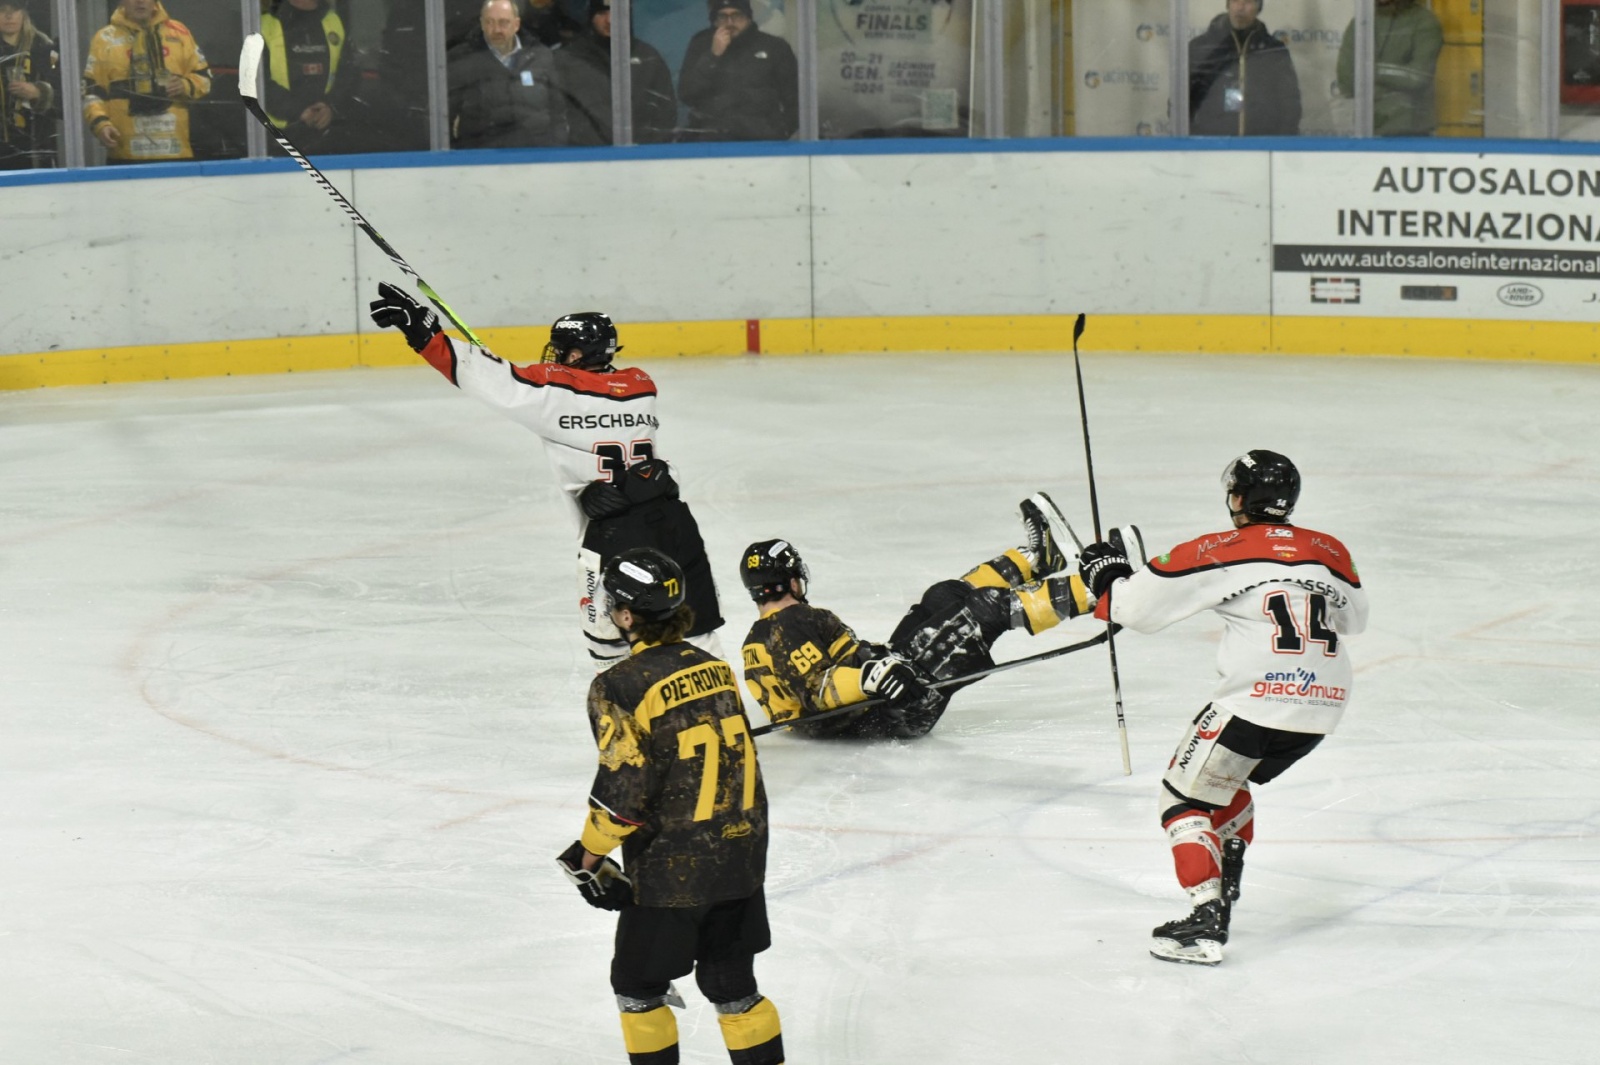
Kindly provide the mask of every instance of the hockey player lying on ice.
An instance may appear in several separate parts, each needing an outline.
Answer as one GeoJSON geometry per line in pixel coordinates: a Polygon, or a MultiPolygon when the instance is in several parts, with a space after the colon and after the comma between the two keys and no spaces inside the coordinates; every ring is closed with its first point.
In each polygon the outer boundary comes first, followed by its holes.
{"type": "Polygon", "coordinates": [[[1117,544],[1097,543],[1082,548],[1079,573],[1097,598],[1096,617],[1148,634],[1207,609],[1219,614],[1226,624],[1218,654],[1219,687],[1182,736],[1162,781],[1159,804],[1179,882],[1191,896],[1192,914],[1155,928],[1150,953],[1164,960],[1204,964],[1220,963],[1234,901],[1239,897],[1244,851],[1253,838],[1253,803],[1249,783],[1266,784],[1316,747],[1336,727],[1350,694],[1351,668],[1343,636],[1361,633],[1367,624],[1368,602],[1347,548],[1331,535],[1293,526],[1289,519],[1300,493],[1300,477],[1292,461],[1275,452],[1254,449],[1227,465],[1222,478],[1233,528],[1185,542],[1138,569],[1117,544]]]}
{"type": "MultiPolygon", "coordinates": [[[[924,735],[937,723],[957,685],[933,690],[927,685],[995,665],[989,651],[1002,633],[1020,627],[1036,635],[1066,619],[1088,613],[1093,604],[1078,573],[1068,573],[1076,560],[1065,555],[1047,517],[1055,508],[1042,493],[1020,504],[1028,543],[978,566],[959,579],[934,583],[900,621],[886,645],[862,642],[838,616],[807,601],[808,570],[795,549],[785,540],[764,540],[748,546],[740,560],[741,579],[761,612],[742,647],[746,685],[773,723],[796,722],[794,730],[809,736],[888,737],[912,738],[924,735]],[[886,700],[882,704],[807,725],[804,718],[872,698],[886,700]]],[[[1138,544],[1137,530],[1130,526],[1124,537],[1138,544]]]]}

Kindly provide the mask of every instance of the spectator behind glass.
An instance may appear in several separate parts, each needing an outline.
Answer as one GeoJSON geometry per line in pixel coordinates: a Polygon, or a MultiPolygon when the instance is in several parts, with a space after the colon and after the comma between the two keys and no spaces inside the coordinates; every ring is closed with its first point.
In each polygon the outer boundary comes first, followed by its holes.
{"type": "Polygon", "coordinates": [[[344,61],[348,35],[330,0],[276,0],[271,11],[261,16],[261,33],[265,41],[266,75],[264,82],[264,106],[270,118],[304,152],[350,151],[343,133],[349,118],[347,102],[353,63],[344,61]]]}
{"type": "MultiPolygon", "coordinates": [[[[570,143],[574,145],[608,145],[612,143],[611,42],[610,0],[590,0],[589,30],[555,50],[557,75],[568,105],[570,143]]],[[[670,71],[658,50],[635,36],[631,40],[632,104],[633,140],[640,145],[670,141],[677,120],[677,106],[670,71]]]]}
{"type": "Polygon", "coordinates": [[[189,102],[204,98],[210,90],[210,72],[205,58],[187,27],[167,15],[159,0],[121,0],[108,25],[97,32],[91,41],[83,79],[84,117],[89,129],[106,149],[110,163],[132,163],[193,158],[189,132],[189,102]]]}
{"type": "MultiPolygon", "coordinates": [[[[583,26],[566,11],[564,0],[513,0],[523,24],[523,32],[551,48],[577,37],[583,32],[583,26]]],[[[482,0],[445,0],[446,49],[456,47],[477,31],[482,0]]]]}
{"type": "Polygon", "coordinates": [[[1288,48],[1258,19],[1265,0],[1226,0],[1226,10],[1214,18],[1206,31],[1189,42],[1190,98],[1190,132],[1199,136],[1298,135],[1301,116],[1301,98],[1298,80],[1288,48]]]}
{"type": "Polygon", "coordinates": [[[0,171],[55,166],[55,118],[59,113],[60,84],[59,59],[54,42],[34,27],[24,0],[0,0],[0,171]]]}
{"type": "Polygon", "coordinates": [[[711,27],[694,35],[687,47],[679,78],[679,93],[689,112],[683,139],[702,141],[786,140],[799,130],[798,68],[794,52],[783,39],[760,31],[754,23],[749,0],[709,0],[711,27]]]}
{"type": "Polygon", "coordinates": [[[567,144],[567,125],[562,97],[555,84],[554,59],[550,50],[530,36],[521,33],[521,22],[511,0],[487,0],[481,9],[480,30],[448,54],[449,111],[452,147],[462,148],[555,146],[567,144]]]}
{"type": "MultiPolygon", "coordinates": [[[[1436,63],[1443,44],[1442,26],[1434,14],[1414,0],[1377,0],[1374,24],[1374,134],[1380,136],[1431,136],[1437,125],[1434,91],[1436,63]]],[[[1354,98],[1354,19],[1344,32],[1337,64],[1337,82],[1340,95],[1354,98]]]]}

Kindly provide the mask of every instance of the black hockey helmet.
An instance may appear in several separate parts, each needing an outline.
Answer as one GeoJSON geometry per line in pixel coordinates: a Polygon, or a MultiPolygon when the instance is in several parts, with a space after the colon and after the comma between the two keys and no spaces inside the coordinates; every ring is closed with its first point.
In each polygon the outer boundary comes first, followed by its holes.
{"type": "Polygon", "coordinates": [[[674,560],[656,548],[640,547],[626,550],[611,560],[602,572],[602,584],[614,608],[626,608],[639,618],[652,621],[662,621],[672,616],[685,602],[685,578],[682,570],[674,560]]]}
{"type": "Polygon", "coordinates": [[[1223,472],[1222,481],[1226,497],[1242,496],[1240,511],[1234,511],[1229,501],[1230,513],[1246,515],[1252,521],[1266,523],[1287,523],[1297,502],[1301,487],[1300,474],[1290,459],[1276,452],[1256,448],[1229,463],[1223,472]]]}
{"type": "Polygon", "coordinates": [[[549,341],[543,356],[543,362],[562,363],[567,353],[575,349],[581,353],[577,360],[566,364],[578,369],[595,370],[609,368],[616,353],[621,350],[614,324],[607,314],[590,311],[564,315],[552,324],[549,341]]]}
{"type": "Polygon", "coordinates": [[[799,599],[804,600],[809,573],[806,565],[792,545],[780,538],[753,543],[742,553],[740,565],[741,580],[754,601],[758,603],[780,598],[791,593],[790,581],[797,578],[800,582],[799,599]]]}

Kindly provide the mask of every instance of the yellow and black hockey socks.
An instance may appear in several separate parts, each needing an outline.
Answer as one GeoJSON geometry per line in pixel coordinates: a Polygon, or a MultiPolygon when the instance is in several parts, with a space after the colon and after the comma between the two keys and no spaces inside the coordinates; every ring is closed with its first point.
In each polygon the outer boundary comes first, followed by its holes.
{"type": "Polygon", "coordinates": [[[771,1001],[764,997],[746,1012],[734,1014],[719,1014],[718,1021],[733,1065],[783,1065],[784,1057],[779,1014],[771,1001]]]}
{"type": "Polygon", "coordinates": [[[1053,627],[1063,620],[1090,612],[1093,607],[1086,586],[1077,574],[1055,577],[1017,589],[1013,618],[1013,627],[1023,626],[1032,634],[1037,634],[1053,627]]]}
{"type": "Polygon", "coordinates": [[[641,1013],[622,1012],[620,1016],[625,1044],[631,1065],[678,1065],[679,1060],[678,1032],[674,1013],[668,1005],[662,1005],[654,1009],[641,1013]]]}
{"type": "Polygon", "coordinates": [[[1010,549],[1003,554],[974,568],[961,578],[964,582],[974,587],[1015,588],[1029,583],[1034,577],[1034,563],[1022,549],[1010,549]]]}

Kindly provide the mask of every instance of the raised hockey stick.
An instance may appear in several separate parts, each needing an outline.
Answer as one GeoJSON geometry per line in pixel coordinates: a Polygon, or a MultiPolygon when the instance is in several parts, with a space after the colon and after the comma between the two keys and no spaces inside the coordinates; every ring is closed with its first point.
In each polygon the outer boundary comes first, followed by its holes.
{"type": "MultiPolygon", "coordinates": [[[[1076,319],[1073,332],[1073,353],[1090,497],[1092,522],[1096,541],[1103,539],[1093,466],[1084,387],[1078,348],[1078,342],[1086,327],[1086,314],[1080,313],[1076,319]]],[[[1124,775],[1131,775],[1131,762],[1119,670],[1114,641],[1115,625],[1108,620],[1105,634],[1113,682],[1116,720],[1124,775]]]]}
{"type": "Polygon", "coordinates": [[[484,348],[484,344],[438,294],[382,236],[371,224],[300,151],[271,120],[258,100],[258,76],[265,43],[261,34],[253,33],[245,38],[239,61],[239,92],[245,106],[274,140],[339,206],[346,214],[394,264],[401,272],[413,279],[419,290],[456,329],[474,346],[484,348]]]}
{"type": "MultiPolygon", "coordinates": [[[[1106,642],[1110,637],[1110,629],[1088,640],[987,667],[962,675],[933,682],[929,687],[939,689],[971,682],[996,673],[1076,652],[1106,642]]],[[[846,705],[817,714],[781,722],[774,722],[752,729],[751,734],[757,736],[798,725],[815,723],[883,705],[887,700],[872,699],[846,705]]]]}

